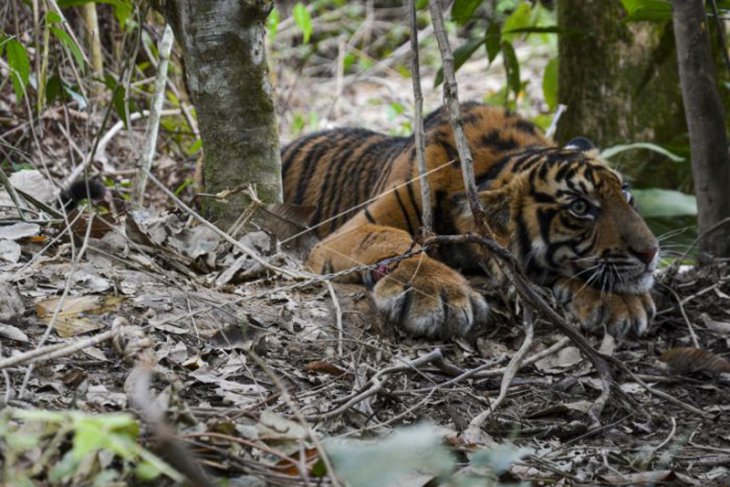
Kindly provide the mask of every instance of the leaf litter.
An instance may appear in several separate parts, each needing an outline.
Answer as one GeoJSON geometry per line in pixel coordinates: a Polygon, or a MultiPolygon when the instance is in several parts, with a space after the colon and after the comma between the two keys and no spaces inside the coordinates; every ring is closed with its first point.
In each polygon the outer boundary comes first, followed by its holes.
{"type": "MultiPolygon", "coordinates": [[[[127,382],[133,369],[128,356],[149,349],[155,369],[151,390],[169,425],[213,475],[237,479],[241,485],[314,485],[329,485],[315,439],[321,441],[336,466],[365,457],[368,475],[382,467],[378,485],[425,485],[446,470],[455,485],[468,485],[471,477],[510,483],[581,485],[727,485],[730,478],[730,377],[722,365],[730,352],[730,271],[725,261],[707,268],[671,267],[662,272],[655,290],[659,314],[647,336],[605,347],[638,378],[617,373],[617,387],[596,428],[591,428],[586,412],[601,392],[597,374],[572,346],[566,346],[522,368],[510,385],[506,399],[485,422],[477,445],[461,437],[471,421],[499,395],[502,369],[523,343],[520,308],[504,289],[494,289],[477,277],[472,283],[496,305],[491,323],[468,339],[445,343],[401,337],[377,317],[362,286],[333,282],[342,315],[342,339],[336,327],[336,312],[326,285],[319,280],[303,281],[276,274],[179,211],[160,211],[159,197],[146,209],[126,212],[123,203],[105,212],[81,211],[72,230],[22,198],[23,208],[38,212],[38,223],[18,223],[13,202],[0,189],[1,217],[14,225],[0,225],[0,362],[38,349],[51,322],[53,326],[43,345],[50,359],[37,360],[26,384],[27,363],[4,368],[0,398],[12,410],[42,409],[113,413],[131,411],[127,382]],[[110,331],[121,318],[126,341],[122,346],[103,341],[54,358],[50,353],[110,331]],[[708,420],[648,392],[637,380],[712,415],[708,420]],[[438,349],[441,357],[412,366],[438,349]],[[696,334],[699,348],[692,342],[689,325],[696,334]],[[75,258],[86,243],[83,259],[75,258]]],[[[267,262],[287,270],[302,272],[301,248],[279,249],[273,236],[255,227],[235,237],[267,262]]],[[[54,203],[58,189],[36,170],[12,173],[12,185],[48,204],[54,203]]],[[[296,220],[309,210],[285,207],[252,218],[254,225],[276,218],[292,226],[285,238],[300,232],[296,220]]],[[[538,319],[530,357],[558,343],[556,332],[538,319]]],[[[372,111],[355,109],[338,117],[338,124],[370,125],[372,111]]],[[[24,462],[38,461],[52,438],[35,435],[46,443],[24,449],[24,462]]],[[[107,151],[109,167],[134,152],[117,148],[107,151]]],[[[482,86],[484,66],[474,71],[475,86],[482,86]]],[[[352,103],[363,108],[370,98],[357,95],[352,103]]],[[[113,465],[110,458],[95,458],[100,465],[113,465]]],[[[327,97],[314,97],[315,103],[328,104],[327,97]]],[[[49,460],[62,460],[62,449],[49,460]]],[[[23,433],[33,429],[16,423],[23,433]]],[[[149,437],[139,439],[154,448],[149,437]]]]}

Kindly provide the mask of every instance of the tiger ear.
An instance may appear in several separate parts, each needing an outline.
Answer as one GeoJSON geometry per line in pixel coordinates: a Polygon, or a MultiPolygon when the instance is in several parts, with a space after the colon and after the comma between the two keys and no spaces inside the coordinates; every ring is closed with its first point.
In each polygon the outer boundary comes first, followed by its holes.
{"type": "Polygon", "coordinates": [[[511,232],[510,222],[512,221],[511,209],[512,207],[511,203],[515,196],[516,186],[512,184],[508,184],[498,189],[479,192],[480,199],[487,216],[487,220],[490,227],[498,239],[509,239],[511,232]]]}
{"type": "MultiPolygon", "coordinates": [[[[515,187],[511,184],[495,190],[487,190],[479,192],[479,197],[486,214],[488,224],[498,240],[502,240],[509,239],[511,231],[510,229],[511,213],[511,202],[514,195],[515,187]]],[[[451,197],[451,202],[457,210],[456,228],[461,232],[466,233],[473,230],[473,218],[468,199],[465,193],[458,193],[451,197]]]]}
{"type": "Polygon", "coordinates": [[[598,149],[594,143],[590,139],[580,136],[582,137],[576,137],[572,139],[565,144],[564,149],[573,150],[594,154],[598,154],[598,149]]]}

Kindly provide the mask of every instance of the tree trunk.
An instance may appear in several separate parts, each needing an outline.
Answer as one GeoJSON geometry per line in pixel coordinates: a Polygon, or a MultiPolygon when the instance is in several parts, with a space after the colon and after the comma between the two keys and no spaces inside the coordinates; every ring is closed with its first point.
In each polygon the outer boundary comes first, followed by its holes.
{"type": "MultiPolygon", "coordinates": [[[[213,193],[247,187],[248,182],[254,186],[259,198],[266,203],[280,202],[282,195],[278,131],[264,47],[266,18],[273,5],[272,0],[241,0],[229,2],[218,0],[169,0],[159,2],[163,12],[183,50],[188,88],[197,110],[205,154],[205,175],[206,192],[213,193]]],[[[210,200],[205,203],[206,213],[225,226],[235,221],[247,204],[245,197],[239,193],[233,195],[226,204],[210,200]]]]}
{"type": "Polygon", "coordinates": [[[710,231],[724,219],[730,217],[730,161],[723,109],[716,84],[714,64],[708,34],[707,20],[703,0],[673,0],[674,16],[674,29],[677,45],[677,54],[686,118],[689,130],[692,166],[698,207],[698,230],[701,237],[699,247],[701,252],[718,257],[730,257],[730,225],[710,231]]]}
{"type": "Polygon", "coordinates": [[[619,0],[557,0],[558,24],[566,33],[559,35],[559,100],[568,107],[558,126],[557,139],[562,142],[579,135],[586,136],[602,147],[631,142],[650,141],[663,143],[686,131],[682,114],[681,96],[673,51],[674,41],[670,22],[622,22],[625,12],[619,0]]]}

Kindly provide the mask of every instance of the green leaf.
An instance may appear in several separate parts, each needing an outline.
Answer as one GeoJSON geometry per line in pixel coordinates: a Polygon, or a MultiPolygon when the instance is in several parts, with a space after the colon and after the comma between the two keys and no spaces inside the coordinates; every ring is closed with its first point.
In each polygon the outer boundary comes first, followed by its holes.
{"type": "Polygon", "coordinates": [[[112,104],[114,107],[118,117],[122,120],[126,127],[127,125],[128,127],[127,114],[125,107],[126,87],[118,83],[110,74],[105,77],[105,84],[108,89],[112,90],[112,104]]]}
{"type": "Polygon", "coordinates": [[[649,189],[632,189],[631,191],[636,200],[640,214],[646,218],[661,217],[695,216],[697,213],[697,207],[696,198],[692,195],[685,194],[678,191],[655,188],[649,189]]]}
{"type": "Polygon", "coordinates": [[[500,51],[501,31],[501,25],[497,22],[491,21],[487,29],[485,45],[486,47],[487,57],[490,65],[500,51]]]}
{"type": "Polygon", "coordinates": [[[14,39],[10,39],[6,45],[7,58],[8,64],[11,69],[11,80],[16,97],[20,101],[25,93],[25,87],[29,84],[30,64],[26,49],[21,43],[14,39]]]}
{"type": "Polygon", "coordinates": [[[277,8],[273,8],[269,14],[266,20],[266,27],[268,31],[268,37],[270,42],[273,42],[275,39],[278,31],[278,27],[280,22],[280,17],[279,12],[277,8]]]}
{"type": "Polygon", "coordinates": [[[73,442],[72,454],[75,461],[80,462],[86,455],[103,447],[106,442],[107,434],[104,430],[98,428],[90,422],[82,422],[76,426],[73,442]]]}
{"type": "Polygon", "coordinates": [[[628,15],[624,19],[624,21],[647,21],[662,22],[671,20],[672,16],[672,7],[670,2],[666,0],[620,0],[628,15]]]}
{"type": "Polygon", "coordinates": [[[683,162],[684,158],[658,145],[644,142],[620,145],[616,145],[605,149],[601,152],[601,157],[605,159],[609,159],[622,152],[639,149],[643,149],[650,150],[665,156],[675,162],[683,162]]]}
{"type": "Polygon", "coordinates": [[[517,34],[510,34],[509,31],[522,29],[531,27],[531,13],[532,7],[529,2],[521,2],[518,6],[506,19],[502,28],[502,41],[513,41],[517,34]]]}
{"type": "Polygon", "coordinates": [[[139,480],[146,481],[150,481],[160,476],[162,472],[154,465],[148,462],[141,462],[135,469],[135,475],[139,480]]]}
{"type": "Polygon", "coordinates": [[[293,10],[293,14],[296,25],[299,27],[303,34],[303,41],[305,44],[309,42],[313,29],[311,15],[305,6],[301,2],[297,2],[293,10]]]}
{"type": "Polygon", "coordinates": [[[84,57],[79,47],[70,36],[67,32],[59,28],[55,27],[51,27],[50,30],[59,41],[70,51],[74,58],[78,67],[83,71],[85,65],[84,61],[84,57]]]}
{"type": "Polygon", "coordinates": [[[479,7],[483,0],[455,0],[454,4],[452,5],[451,14],[452,19],[458,24],[463,25],[467,23],[472,17],[477,8],[479,7]]]}
{"type": "Polygon", "coordinates": [[[521,90],[520,67],[513,47],[511,43],[507,41],[503,41],[501,45],[504,65],[507,76],[507,83],[517,98],[521,90]]]}
{"type": "Polygon", "coordinates": [[[80,6],[88,3],[105,4],[111,5],[114,10],[115,17],[121,26],[125,27],[131,16],[134,6],[131,0],[58,0],[59,7],[64,8],[80,6]]]}
{"type": "MultiPolygon", "coordinates": [[[[454,61],[454,67],[455,73],[472,55],[485,41],[485,39],[476,38],[478,39],[471,39],[453,51],[454,61]]],[[[434,80],[434,87],[439,86],[443,81],[443,69],[440,68],[434,80]]]]}
{"type": "Polygon", "coordinates": [[[544,71],[542,85],[544,98],[550,110],[553,111],[557,108],[558,100],[558,83],[559,61],[557,56],[549,61],[544,71]]]}
{"type": "Polygon", "coordinates": [[[58,13],[53,11],[49,11],[46,15],[46,22],[50,24],[53,24],[62,22],[62,18],[58,13]]]}

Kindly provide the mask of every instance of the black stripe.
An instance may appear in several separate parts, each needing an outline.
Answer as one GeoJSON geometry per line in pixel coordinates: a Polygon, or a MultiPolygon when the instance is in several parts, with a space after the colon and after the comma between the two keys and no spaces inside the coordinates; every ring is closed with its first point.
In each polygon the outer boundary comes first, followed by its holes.
{"type": "Polygon", "coordinates": [[[411,304],[411,291],[412,289],[410,285],[407,285],[402,293],[405,295],[401,310],[399,315],[398,322],[399,324],[403,324],[407,318],[410,310],[411,304]]]}
{"type": "MultiPolygon", "coordinates": [[[[343,161],[342,167],[338,168],[339,174],[336,179],[335,193],[332,198],[328,209],[328,213],[333,215],[340,211],[353,206],[364,200],[360,195],[360,187],[363,185],[360,179],[362,171],[366,168],[375,165],[377,159],[368,156],[372,149],[382,143],[381,136],[369,136],[369,140],[363,142],[364,144],[360,146],[361,150],[356,157],[354,152],[349,153],[347,159],[343,161]],[[355,165],[357,170],[353,170],[355,165]],[[368,143],[371,142],[369,145],[363,145],[368,143]]],[[[330,224],[330,230],[334,230],[342,221],[350,218],[350,214],[345,214],[330,224]]]]}
{"type": "Polygon", "coordinates": [[[482,136],[480,142],[482,146],[490,148],[493,152],[502,152],[516,149],[518,146],[517,142],[511,136],[505,139],[500,138],[500,130],[495,129],[482,136]]]}
{"type": "Polygon", "coordinates": [[[408,230],[409,234],[413,235],[413,227],[405,207],[399,193],[399,190],[395,190],[394,193],[398,204],[404,217],[408,230]]]}
{"type": "Polygon", "coordinates": [[[546,193],[535,191],[532,195],[536,203],[555,203],[555,198],[551,195],[546,193]]]}
{"type": "Polygon", "coordinates": [[[364,211],[364,214],[366,218],[369,222],[374,224],[375,222],[375,220],[369,210],[370,209],[366,207],[364,211]]]}
{"type": "Polygon", "coordinates": [[[300,180],[297,185],[297,190],[293,202],[296,204],[301,204],[305,196],[310,190],[309,183],[315,172],[318,165],[318,163],[327,150],[331,149],[333,145],[327,144],[327,139],[322,138],[318,142],[317,139],[312,143],[318,146],[308,153],[304,161],[304,165],[300,174],[300,180]]]}
{"type": "Polygon", "coordinates": [[[283,162],[282,169],[282,173],[285,177],[292,164],[296,159],[296,157],[302,147],[314,139],[319,137],[320,133],[316,133],[308,136],[302,137],[292,142],[281,150],[281,157],[283,162]]]}
{"type": "Polygon", "coordinates": [[[534,135],[537,133],[537,129],[535,125],[528,121],[523,119],[519,119],[515,124],[515,128],[516,128],[522,132],[526,133],[530,135],[534,135]]]}

